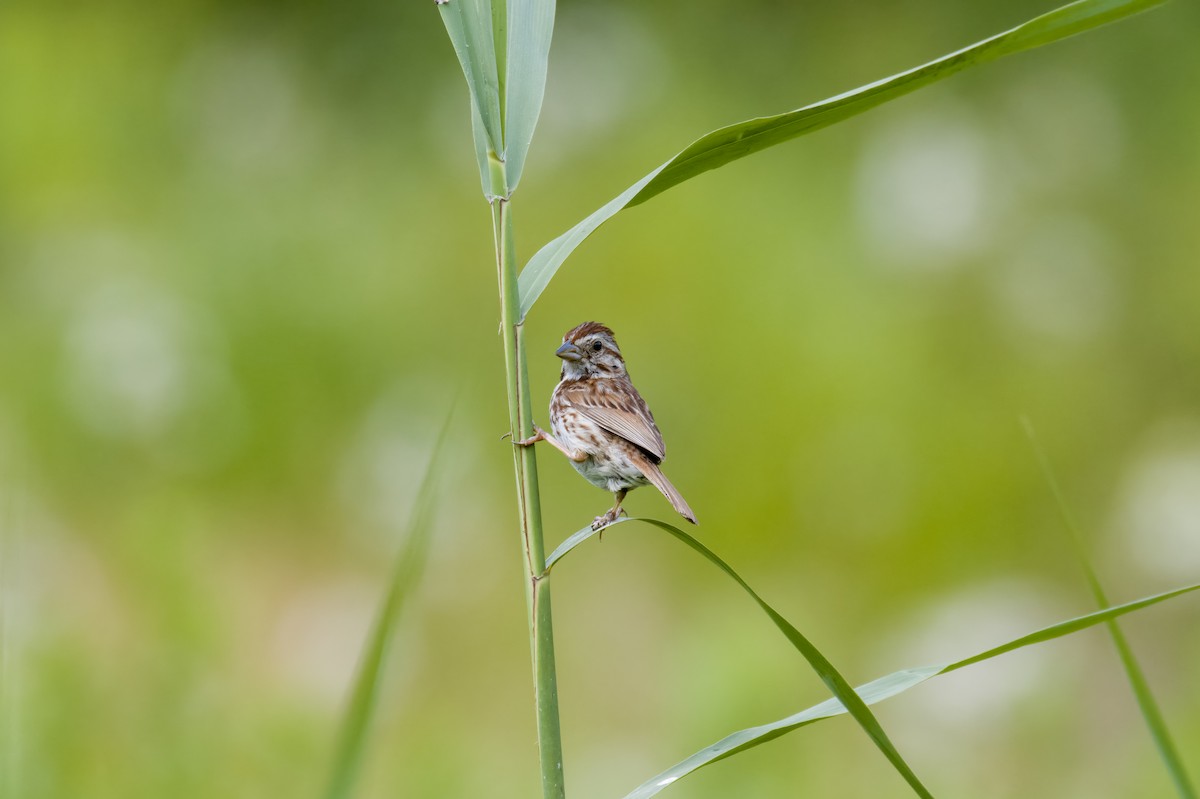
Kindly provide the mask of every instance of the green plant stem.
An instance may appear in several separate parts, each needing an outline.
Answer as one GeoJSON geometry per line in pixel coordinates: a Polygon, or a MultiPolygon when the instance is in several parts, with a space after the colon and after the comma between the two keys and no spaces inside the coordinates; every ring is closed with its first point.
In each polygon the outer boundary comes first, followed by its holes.
{"type": "MultiPolygon", "coordinates": [[[[1114,618],[1105,622],[1149,730],[1181,799],[1194,799],[1197,795],[1158,703],[1154,697],[1145,674],[1121,628],[1114,618]]],[[[1029,419],[1022,417],[1021,421],[1040,468],[1056,503],[1062,521],[1069,534],[1077,559],[1083,570],[1093,596],[1098,606],[1103,610],[1111,606],[1107,595],[1091,562],[1083,533],[1069,506],[1048,458],[1029,419]]]]}
{"type": "MultiPolygon", "coordinates": [[[[535,448],[514,446],[514,461],[525,577],[543,795],[547,799],[564,799],[565,795],[552,620],[549,575],[543,574],[545,561],[535,448]]],[[[520,321],[515,250],[511,212],[507,199],[496,199],[493,203],[493,222],[496,245],[502,313],[502,328],[511,432],[515,441],[533,435],[533,427],[523,327],[520,321]]]]}

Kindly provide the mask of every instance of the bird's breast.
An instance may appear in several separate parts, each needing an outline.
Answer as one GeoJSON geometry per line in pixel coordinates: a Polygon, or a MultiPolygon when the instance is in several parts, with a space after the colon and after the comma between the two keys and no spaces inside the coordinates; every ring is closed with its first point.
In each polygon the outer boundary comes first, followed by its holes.
{"type": "Polygon", "coordinates": [[[593,421],[569,405],[556,408],[552,402],[550,418],[553,435],[567,448],[593,456],[599,454],[604,450],[609,434],[593,421]]]}
{"type": "Polygon", "coordinates": [[[556,390],[550,404],[550,420],[553,435],[565,448],[588,455],[586,460],[572,463],[573,467],[587,480],[595,486],[614,492],[647,484],[647,480],[632,460],[637,448],[633,444],[603,428],[573,405],[562,392],[556,390]]]}

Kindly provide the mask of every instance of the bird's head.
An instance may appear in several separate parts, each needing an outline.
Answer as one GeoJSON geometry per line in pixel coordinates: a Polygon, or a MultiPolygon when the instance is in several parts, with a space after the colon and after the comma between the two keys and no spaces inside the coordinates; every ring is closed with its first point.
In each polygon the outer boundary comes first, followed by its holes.
{"type": "Polygon", "coordinates": [[[573,380],[588,378],[610,378],[624,376],[626,372],[625,365],[612,331],[608,327],[596,322],[586,322],[567,332],[555,354],[563,360],[562,379],[573,380]]]}

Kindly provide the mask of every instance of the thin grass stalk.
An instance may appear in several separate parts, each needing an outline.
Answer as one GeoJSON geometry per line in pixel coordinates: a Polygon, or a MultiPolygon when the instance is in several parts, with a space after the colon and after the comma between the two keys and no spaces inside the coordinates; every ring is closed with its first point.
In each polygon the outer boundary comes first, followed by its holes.
{"type": "MultiPolygon", "coordinates": [[[[545,560],[535,448],[514,446],[514,460],[525,578],[543,796],[547,799],[565,799],[565,793],[549,579],[543,572],[545,560]]],[[[501,198],[493,201],[493,221],[500,285],[502,328],[511,432],[515,440],[533,435],[531,403],[523,328],[520,322],[516,261],[512,219],[508,201],[501,198]]]]}
{"type": "MultiPolygon", "coordinates": [[[[1111,618],[1106,625],[1151,735],[1181,799],[1196,799],[1197,794],[1178,751],[1159,705],[1152,692],[1143,670],[1117,621],[1111,618]]],[[[1110,607],[1110,602],[1090,559],[1082,530],[1068,504],[1050,462],[1041,445],[1031,421],[1023,416],[1021,421],[1039,466],[1055,501],[1062,521],[1069,534],[1077,559],[1084,573],[1094,599],[1101,610],[1110,607]]]]}
{"type": "Polygon", "coordinates": [[[434,445],[425,473],[415,496],[405,534],[405,542],[397,555],[386,593],[360,657],[357,672],[342,722],[330,776],[324,795],[325,799],[351,799],[362,770],[372,719],[375,714],[389,650],[402,611],[411,598],[424,570],[432,537],[433,516],[435,509],[435,487],[445,455],[446,443],[457,399],[451,405],[434,445]]]}

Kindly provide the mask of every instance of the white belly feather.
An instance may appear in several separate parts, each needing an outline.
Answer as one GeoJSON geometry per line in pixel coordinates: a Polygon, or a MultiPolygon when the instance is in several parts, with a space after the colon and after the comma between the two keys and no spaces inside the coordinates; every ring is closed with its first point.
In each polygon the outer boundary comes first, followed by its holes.
{"type": "Polygon", "coordinates": [[[587,459],[581,462],[571,461],[574,468],[593,485],[611,492],[647,485],[649,482],[628,456],[627,450],[635,446],[605,430],[593,421],[572,409],[568,408],[559,416],[552,415],[551,424],[553,434],[557,440],[567,448],[588,455],[587,459]]]}

